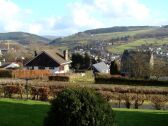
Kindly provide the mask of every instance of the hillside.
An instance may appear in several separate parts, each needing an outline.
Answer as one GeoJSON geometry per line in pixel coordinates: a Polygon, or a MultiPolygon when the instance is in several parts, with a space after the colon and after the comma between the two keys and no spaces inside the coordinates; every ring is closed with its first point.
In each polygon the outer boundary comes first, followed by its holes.
{"type": "Polygon", "coordinates": [[[117,27],[107,28],[97,29],[89,30],[82,32],[77,33],[73,35],[61,38],[58,38],[54,40],[49,44],[54,45],[61,45],[70,46],[80,44],[85,44],[97,41],[104,41],[109,42],[111,39],[124,37],[127,36],[134,36],[141,33],[145,33],[152,30],[156,29],[158,27],[146,26],[132,26],[128,27],[117,27]]]}
{"type": "Polygon", "coordinates": [[[77,33],[73,35],[62,38],[58,38],[54,40],[49,44],[52,45],[56,45],[58,46],[72,48],[76,46],[81,45],[91,44],[96,42],[97,43],[103,42],[103,43],[113,43],[113,44],[109,46],[108,44],[106,49],[110,52],[115,53],[120,53],[120,54],[124,51],[122,50],[134,48],[144,45],[150,45],[148,44],[157,45],[168,44],[168,27],[166,26],[159,27],[157,26],[129,26],[127,27],[120,27],[104,28],[89,30],[82,32],[77,33]]]}
{"type": "Polygon", "coordinates": [[[0,40],[10,40],[15,41],[21,44],[26,45],[24,44],[39,43],[48,43],[50,40],[46,38],[36,35],[28,33],[22,32],[9,32],[7,33],[0,33],[0,40]]]}
{"type": "Polygon", "coordinates": [[[147,29],[156,28],[156,26],[119,26],[121,27],[117,26],[116,27],[104,28],[95,29],[83,31],[86,33],[93,34],[109,33],[114,32],[121,32],[136,31],[143,30],[147,29]]]}
{"type": "Polygon", "coordinates": [[[128,42],[129,43],[124,43],[124,42],[120,44],[118,44],[111,46],[107,47],[107,49],[108,51],[113,53],[117,53],[121,54],[125,49],[132,49],[146,45],[147,46],[157,46],[161,45],[168,44],[168,27],[160,27],[162,28],[158,28],[144,33],[142,33],[135,35],[133,40],[128,42]]]}

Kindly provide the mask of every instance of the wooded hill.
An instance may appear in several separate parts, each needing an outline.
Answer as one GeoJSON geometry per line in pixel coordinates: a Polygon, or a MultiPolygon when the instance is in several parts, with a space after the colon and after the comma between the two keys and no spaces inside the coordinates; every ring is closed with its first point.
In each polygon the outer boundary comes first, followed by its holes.
{"type": "Polygon", "coordinates": [[[33,34],[22,32],[10,32],[6,33],[0,33],[0,40],[11,40],[19,43],[25,45],[25,44],[38,43],[46,43],[50,42],[50,40],[46,38],[33,34]]]}

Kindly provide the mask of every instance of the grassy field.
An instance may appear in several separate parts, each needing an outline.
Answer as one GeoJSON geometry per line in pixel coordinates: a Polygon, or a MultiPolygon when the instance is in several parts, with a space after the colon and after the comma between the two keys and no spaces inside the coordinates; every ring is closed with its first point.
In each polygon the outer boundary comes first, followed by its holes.
{"type": "MultiPolygon", "coordinates": [[[[22,100],[6,99],[0,99],[0,126],[42,126],[43,120],[43,119],[46,115],[48,110],[49,110],[49,103],[45,102],[33,101],[30,100],[26,101],[22,100]]],[[[114,109],[114,110],[116,113],[116,118],[117,126],[167,126],[168,122],[168,111],[145,110],[139,110],[129,109],[131,110],[125,109],[114,109]]]]}
{"type": "Polygon", "coordinates": [[[97,40],[99,41],[108,40],[112,40],[110,39],[115,38],[127,36],[133,36],[141,33],[145,33],[150,31],[153,29],[151,28],[152,29],[148,28],[146,29],[141,29],[134,31],[119,32],[103,33],[92,35],[85,34],[84,36],[78,35],[73,35],[66,37],[62,38],[62,42],[69,44],[67,43],[71,42],[75,42],[74,41],[78,43],[85,44],[91,41],[97,40]]]}
{"type": "Polygon", "coordinates": [[[77,76],[71,79],[70,78],[70,83],[75,84],[82,84],[80,83],[85,84],[93,84],[94,83],[94,79],[93,72],[91,71],[86,71],[84,76],[77,76]]]}
{"type": "Polygon", "coordinates": [[[142,39],[131,42],[125,44],[119,45],[108,47],[107,48],[108,51],[115,53],[124,53],[122,52],[126,49],[133,49],[139,46],[144,45],[148,45],[152,44],[155,45],[159,45],[168,44],[168,38],[160,39],[154,39],[150,38],[152,39],[142,39]]]}

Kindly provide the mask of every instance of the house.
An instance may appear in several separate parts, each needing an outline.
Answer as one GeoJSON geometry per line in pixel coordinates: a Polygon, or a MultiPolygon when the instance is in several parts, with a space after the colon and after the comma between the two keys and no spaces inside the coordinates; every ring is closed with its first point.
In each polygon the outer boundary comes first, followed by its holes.
{"type": "Polygon", "coordinates": [[[92,69],[93,69],[93,73],[98,73],[96,72],[101,73],[109,73],[109,66],[103,62],[101,62],[99,63],[93,64],[92,69]]]}
{"type": "Polygon", "coordinates": [[[154,62],[153,53],[149,51],[132,50],[125,50],[122,56],[121,61],[121,72],[129,76],[129,77],[142,78],[148,78],[152,75],[149,74],[151,74],[151,70],[153,69],[154,62]]]}
{"type": "Polygon", "coordinates": [[[38,55],[36,51],[35,52],[35,57],[27,63],[25,65],[27,69],[36,70],[43,70],[41,69],[49,70],[53,73],[65,73],[69,72],[69,66],[71,62],[72,61],[68,59],[68,52],[69,51],[65,50],[62,55],[58,50],[47,50],[40,52],[38,55]]]}
{"type": "Polygon", "coordinates": [[[4,64],[0,66],[1,69],[16,69],[20,68],[20,65],[17,63],[13,62],[11,63],[4,63],[4,64]]]}
{"type": "Polygon", "coordinates": [[[4,65],[2,64],[5,63],[5,58],[4,60],[3,55],[7,53],[8,51],[9,50],[5,49],[0,48],[0,66],[4,65]]]}

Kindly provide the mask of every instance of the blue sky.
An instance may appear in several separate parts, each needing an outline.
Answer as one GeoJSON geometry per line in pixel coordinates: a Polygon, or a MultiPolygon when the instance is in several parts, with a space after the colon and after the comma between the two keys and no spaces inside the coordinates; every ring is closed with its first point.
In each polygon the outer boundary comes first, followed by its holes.
{"type": "Polygon", "coordinates": [[[105,27],[120,26],[148,25],[164,25],[168,24],[168,15],[167,17],[168,7],[167,9],[168,1],[166,0],[0,0],[0,32],[5,32],[20,31],[33,33],[41,35],[48,35],[63,36],[72,34],[77,32],[82,31],[89,29],[105,27]]]}

